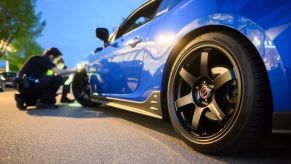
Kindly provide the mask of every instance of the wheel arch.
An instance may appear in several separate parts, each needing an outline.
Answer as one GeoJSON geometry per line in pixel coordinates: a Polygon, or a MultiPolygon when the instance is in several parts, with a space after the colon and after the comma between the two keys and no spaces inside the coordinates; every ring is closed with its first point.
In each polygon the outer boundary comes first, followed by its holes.
{"type": "MultiPolygon", "coordinates": [[[[247,40],[250,45],[258,57],[261,59],[260,62],[264,67],[265,71],[265,76],[268,77],[266,68],[265,67],[264,62],[261,57],[257,49],[247,37],[239,31],[228,26],[220,25],[205,25],[207,26],[200,27],[191,31],[184,36],[174,45],[169,54],[169,56],[166,62],[163,74],[161,86],[161,96],[162,108],[163,118],[167,120],[169,119],[169,114],[167,108],[167,100],[166,95],[167,97],[167,92],[168,78],[173,64],[177,56],[180,52],[190,41],[199,36],[210,32],[222,32],[220,31],[233,33],[240,36],[244,39],[247,40]]],[[[268,80],[268,88],[270,95],[270,100],[273,106],[272,97],[270,83],[268,80]]]]}

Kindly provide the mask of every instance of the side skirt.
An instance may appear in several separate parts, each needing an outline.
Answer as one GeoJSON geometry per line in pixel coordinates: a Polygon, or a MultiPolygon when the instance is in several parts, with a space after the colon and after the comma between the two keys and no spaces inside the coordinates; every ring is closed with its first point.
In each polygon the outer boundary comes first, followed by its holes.
{"type": "Polygon", "coordinates": [[[275,112],[273,113],[272,124],[272,132],[275,133],[291,133],[291,112],[282,112],[278,113],[280,112],[275,112]]]}
{"type": "Polygon", "coordinates": [[[160,99],[160,91],[153,91],[150,95],[145,101],[141,102],[128,100],[115,98],[109,97],[96,96],[92,96],[92,101],[93,101],[109,106],[118,108],[129,111],[134,112],[161,119],[163,118],[162,115],[162,111],[160,99]]]}

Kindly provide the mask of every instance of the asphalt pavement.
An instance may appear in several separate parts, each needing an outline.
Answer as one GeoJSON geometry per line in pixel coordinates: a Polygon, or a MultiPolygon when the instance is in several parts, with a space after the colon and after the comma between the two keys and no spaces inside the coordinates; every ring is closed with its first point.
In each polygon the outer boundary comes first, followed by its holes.
{"type": "Polygon", "coordinates": [[[215,156],[205,155],[197,152],[185,144],[182,140],[175,132],[169,122],[117,109],[107,107],[89,108],[82,107],[77,103],[69,104],[61,104],[58,110],[48,110],[31,108],[26,111],[20,111],[15,107],[15,103],[13,97],[15,91],[8,91],[0,94],[0,163],[97,163],[172,163],[178,164],[191,163],[291,163],[291,134],[272,134],[264,139],[261,144],[256,145],[256,149],[248,152],[226,156],[215,156]]]}

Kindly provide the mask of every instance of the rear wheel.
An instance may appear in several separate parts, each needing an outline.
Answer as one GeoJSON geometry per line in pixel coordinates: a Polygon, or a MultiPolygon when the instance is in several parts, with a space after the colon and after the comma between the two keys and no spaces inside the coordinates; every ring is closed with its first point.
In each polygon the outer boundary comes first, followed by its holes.
{"type": "Polygon", "coordinates": [[[89,80],[87,75],[86,72],[79,72],[81,73],[76,73],[73,80],[72,87],[73,93],[75,98],[82,106],[89,107],[96,107],[100,105],[100,103],[93,102],[91,98],[90,97],[90,89],[89,80]]]}
{"type": "Polygon", "coordinates": [[[262,137],[263,134],[269,131],[271,121],[270,96],[267,77],[263,66],[259,57],[248,42],[235,34],[226,34],[217,32],[205,34],[195,39],[187,45],[177,57],[170,73],[167,89],[167,99],[171,121],[176,131],[182,135],[191,146],[200,151],[213,154],[224,154],[245,149],[262,137]]]}

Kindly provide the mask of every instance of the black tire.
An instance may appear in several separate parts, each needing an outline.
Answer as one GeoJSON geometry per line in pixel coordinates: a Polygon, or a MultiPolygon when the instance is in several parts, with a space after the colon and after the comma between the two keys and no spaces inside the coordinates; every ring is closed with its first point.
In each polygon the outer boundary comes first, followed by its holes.
{"type": "Polygon", "coordinates": [[[88,80],[88,76],[87,76],[86,72],[75,73],[74,78],[72,84],[72,88],[73,94],[75,98],[82,106],[87,107],[97,107],[102,104],[94,102],[93,102],[91,98],[90,97],[90,89],[88,80]]]}
{"type": "Polygon", "coordinates": [[[272,106],[268,80],[265,68],[257,52],[246,39],[235,33],[231,33],[214,32],[204,34],[196,38],[186,45],[176,58],[169,75],[169,81],[167,85],[167,100],[169,113],[172,124],[174,128],[185,140],[189,144],[195,149],[204,153],[215,154],[226,154],[244,150],[257,143],[264,135],[270,131],[272,106]]]}

